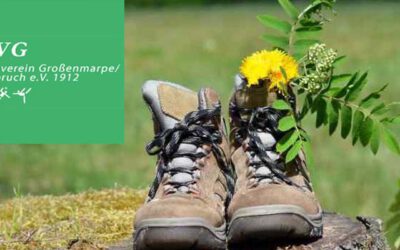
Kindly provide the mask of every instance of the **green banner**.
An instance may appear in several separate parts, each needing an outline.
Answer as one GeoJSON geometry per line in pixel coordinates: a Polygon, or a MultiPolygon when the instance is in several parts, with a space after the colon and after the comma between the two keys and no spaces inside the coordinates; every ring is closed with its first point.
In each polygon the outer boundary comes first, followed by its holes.
{"type": "Polygon", "coordinates": [[[123,143],[124,131],[124,0],[2,0],[0,4],[1,13],[0,20],[0,143],[7,144],[55,144],[108,144],[123,143]]]}

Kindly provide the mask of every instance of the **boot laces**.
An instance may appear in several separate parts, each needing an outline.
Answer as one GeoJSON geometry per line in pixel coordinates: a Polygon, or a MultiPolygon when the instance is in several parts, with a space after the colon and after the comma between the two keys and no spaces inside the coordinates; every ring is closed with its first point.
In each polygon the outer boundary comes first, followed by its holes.
{"type": "Polygon", "coordinates": [[[285,174],[285,165],[280,156],[276,151],[276,143],[284,134],[278,130],[278,123],[280,118],[284,115],[283,111],[280,111],[268,106],[264,107],[259,107],[252,109],[241,108],[232,103],[230,106],[231,115],[240,122],[239,128],[235,132],[234,134],[236,142],[240,144],[245,143],[247,144],[246,151],[249,161],[249,168],[248,177],[250,178],[252,186],[256,186],[260,183],[283,183],[296,186],[285,174]]]}
{"type": "Polygon", "coordinates": [[[213,152],[218,163],[225,172],[226,180],[232,180],[231,173],[228,172],[228,162],[224,152],[219,145],[222,141],[222,133],[212,122],[212,120],[220,117],[221,109],[219,104],[215,108],[209,109],[204,109],[188,113],[181,122],[176,123],[174,127],[156,135],[154,139],[146,146],[146,151],[151,155],[159,154],[159,162],[157,171],[157,175],[149,192],[149,199],[153,198],[162,180],[166,178],[164,189],[164,193],[169,194],[178,192],[187,193],[198,193],[198,188],[196,184],[201,177],[201,171],[202,166],[196,160],[204,157],[213,152]],[[210,151],[203,149],[202,145],[210,145],[210,151]]]}

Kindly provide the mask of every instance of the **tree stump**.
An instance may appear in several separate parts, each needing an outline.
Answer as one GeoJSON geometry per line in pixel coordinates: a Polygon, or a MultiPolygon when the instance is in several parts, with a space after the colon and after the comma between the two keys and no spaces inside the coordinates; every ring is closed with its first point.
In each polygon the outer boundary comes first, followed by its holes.
{"type": "MultiPolygon", "coordinates": [[[[375,218],[361,217],[359,216],[354,220],[335,213],[324,212],[323,223],[324,221],[324,234],[322,238],[313,240],[289,242],[287,241],[283,242],[259,243],[250,242],[243,246],[237,246],[233,249],[248,250],[279,250],[288,249],[292,250],[331,249],[345,250],[356,249],[390,249],[382,232],[382,225],[381,220],[375,218]]],[[[132,250],[133,248],[132,240],[130,239],[108,248],[111,250],[132,250]]],[[[165,249],[169,249],[167,245],[165,249]]]]}

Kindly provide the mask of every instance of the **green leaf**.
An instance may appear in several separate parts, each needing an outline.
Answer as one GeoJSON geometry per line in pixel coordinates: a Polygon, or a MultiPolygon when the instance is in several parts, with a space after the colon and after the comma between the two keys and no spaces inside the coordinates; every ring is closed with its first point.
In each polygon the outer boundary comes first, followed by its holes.
{"type": "Polygon", "coordinates": [[[297,40],[294,45],[296,47],[309,47],[319,42],[319,40],[315,39],[299,39],[301,40],[297,40]]]}
{"type": "Polygon", "coordinates": [[[283,75],[285,80],[288,81],[288,79],[286,71],[282,66],[280,66],[280,70],[282,74],[283,75]]]}
{"type": "Polygon", "coordinates": [[[300,39],[305,39],[316,38],[320,36],[321,34],[322,27],[320,26],[315,26],[313,27],[303,27],[296,29],[296,37],[300,39]]]}
{"type": "Polygon", "coordinates": [[[287,131],[295,127],[296,123],[294,118],[292,117],[294,116],[285,116],[279,120],[278,129],[281,131],[287,131]]]}
{"type": "Polygon", "coordinates": [[[351,88],[345,99],[347,101],[353,101],[357,99],[363,88],[366,84],[367,83],[366,79],[368,75],[368,73],[366,72],[357,80],[351,88]]]}
{"type": "Polygon", "coordinates": [[[329,96],[335,96],[338,91],[340,91],[341,88],[339,87],[333,87],[331,86],[324,90],[324,94],[325,94],[329,96]]]}
{"type": "Polygon", "coordinates": [[[316,105],[317,116],[316,119],[316,127],[319,128],[322,124],[326,123],[327,117],[327,102],[323,99],[321,98],[316,102],[313,104],[316,105]]]}
{"type": "Polygon", "coordinates": [[[304,142],[306,139],[306,141],[310,141],[311,143],[311,138],[309,136],[304,130],[300,130],[300,134],[302,137],[304,142]]]}
{"type": "Polygon", "coordinates": [[[371,114],[379,115],[387,111],[386,106],[384,103],[381,103],[377,105],[372,109],[371,114]]]}
{"type": "Polygon", "coordinates": [[[313,103],[312,94],[307,94],[304,101],[303,107],[302,107],[300,115],[299,120],[302,120],[308,112],[311,107],[313,103]]]}
{"type": "Polygon", "coordinates": [[[292,2],[289,0],[278,0],[280,4],[285,11],[293,20],[297,20],[300,14],[300,13],[296,6],[294,6],[292,2]]]}
{"type": "Polygon", "coordinates": [[[311,109],[311,113],[313,113],[317,111],[317,109],[319,102],[321,102],[322,97],[320,96],[322,95],[318,95],[315,99],[312,105],[311,109]]]}
{"type": "Polygon", "coordinates": [[[375,112],[374,111],[374,115],[379,116],[383,115],[390,111],[391,110],[387,107],[384,108],[379,110],[375,112]]]}
{"type": "Polygon", "coordinates": [[[285,21],[281,20],[276,17],[268,15],[259,15],[261,16],[257,16],[257,18],[262,24],[266,26],[280,31],[287,34],[288,33],[290,32],[292,27],[291,24],[285,21]]]}
{"type": "Polygon", "coordinates": [[[298,61],[302,59],[304,57],[305,53],[304,51],[296,51],[293,53],[293,57],[298,61]]]}
{"type": "Polygon", "coordinates": [[[277,100],[273,103],[273,108],[280,110],[290,110],[291,108],[287,102],[281,99],[277,100]]]}
{"type": "Polygon", "coordinates": [[[374,93],[381,93],[387,88],[389,84],[386,84],[384,85],[379,89],[373,92],[374,93]]]}
{"type": "Polygon", "coordinates": [[[357,141],[359,136],[359,132],[363,121],[364,119],[364,115],[361,111],[357,110],[356,110],[354,114],[353,120],[352,135],[352,143],[353,145],[356,144],[357,141]]]}
{"type": "Polygon", "coordinates": [[[381,97],[381,92],[383,92],[386,88],[389,85],[387,84],[386,84],[378,90],[373,92],[363,99],[362,100],[359,105],[362,107],[367,108],[371,107],[376,101],[377,100],[381,97]]]}
{"type": "Polygon", "coordinates": [[[368,108],[375,104],[378,99],[379,101],[380,96],[381,95],[376,93],[372,93],[363,99],[361,101],[359,105],[359,106],[364,108],[368,108]]]}
{"type": "Polygon", "coordinates": [[[262,36],[262,39],[268,42],[274,46],[284,49],[286,49],[288,47],[289,41],[287,37],[277,36],[275,36],[266,34],[262,36]]]}
{"type": "Polygon", "coordinates": [[[337,127],[339,118],[339,111],[341,107],[340,103],[334,100],[331,101],[333,102],[328,103],[328,111],[329,129],[329,134],[332,135],[335,131],[337,127]]]}
{"type": "Polygon", "coordinates": [[[300,134],[299,134],[298,130],[294,130],[287,133],[281,138],[277,144],[276,148],[279,153],[283,153],[284,152],[292,146],[298,139],[300,134]]]}
{"type": "Polygon", "coordinates": [[[306,26],[304,27],[300,27],[296,29],[296,32],[302,33],[303,32],[317,32],[322,30],[322,26],[306,26]]]}
{"type": "Polygon", "coordinates": [[[356,80],[358,77],[358,72],[356,73],[354,73],[349,81],[335,96],[337,98],[341,98],[347,95],[348,92],[350,88],[356,80]]]}
{"type": "Polygon", "coordinates": [[[308,47],[306,47],[294,46],[293,49],[293,54],[296,59],[296,60],[300,60],[306,55],[308,51],[308,47]]]}
{"type": "Polygon", "coordinates": [[[333,65],[336,66],[340,64],[342,62],[343,62],[346,57],[347,56],[340,56],[338,57],[334,60],[333,65]]]}
{"type": "Polygon", "coordinates": [[[400,148],[399,144],[396,139],[392,132],[387,128],[384,127],[383,132],[384,138],[384,142],[389,149],[393,152],[397,154],[400,154],[400,148]]]}
{"type": "Polygon", "coordinates": [[[370,141],[370,147],[373,154],[377,154],[378,150],[379,150],[380,142],[380,125],[378,123],[374,123],[375,125],[373,129],[370,141]]]}
{"type": "Polygon", "coordinates": [[[342,129],[341,130],[341,135],[343,139],[347,138],[351,130],[352,120],[352,108],[348,106],[344,105],[341,111],[341,125],[342,129]]]}
{"type": "Polygon", "coordinates": [[[361,143],[364,146],[368,145],[369,142],[373,132],[374,126],[374,121],[369,117],[367,117],[361,125],[359,135],[361,143]]]}
{"type": "Polygon", "coordinates": [[[323,25],[323,22],[322,21],[318,21],[312,20],[308,18],[306,19],[302,18],[301,20],[300,18],[300,24],[305,27],[321,26],[323,25]]]}
{"type": "Polygon", "coordinates": [[[302,141],[300,140],[298,140],[290,149],[286,155],[285,162],[288,163],[295,159],[302,147],[302,141]]]}
{"type": "Polygon", "coordinates": [[[336,75],[332,76],[331,81],[331,85],[335,85],[343,83],[347,82],[345,83],[347,83],[352,76],[351,74],[343,74],[339,75],[336,75]]]}

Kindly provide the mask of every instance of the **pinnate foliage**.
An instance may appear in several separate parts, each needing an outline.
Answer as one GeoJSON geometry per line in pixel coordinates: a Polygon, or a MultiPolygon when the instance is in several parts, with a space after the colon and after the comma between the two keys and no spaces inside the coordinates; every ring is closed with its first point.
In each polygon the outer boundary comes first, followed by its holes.
{"type": "Polygon", "coordinates": [[[278,35],[265,34],[261,37],[274,47],[286,51],[295,56],[295,58],[300,59],[306,52],[309,46],[319,42],[318,35],[322,29],[323,23],[328,20],[320,13],[325,8],[332,9],[333,5],[333,0],[315,0],[303,10],[301,11],[289,0],[278,0],[281,6],[288,16],[288,20],[282,20],[276,17],[269,15],[262,15],[258,16],[258,20],[265,26],[278,31],[278,35]]]}
{"type": "Polygon", "coordinates": [[[316,94],[306,93],[307,102],[303,104],[302,115],[303,118],[308,112],[316,114],[316,127],[327,126],[330,136],[340,129],[340,134],[343,139],[350,138],[354,146],[357,142],[364,146],[369,146],[374,155],[378,152],[381,142],[387,146],[392,151],[397,154],[400,154],[399,145],[391,129],[400,116],[395,114],[393,107],[399,103],[391,103],[387,104],[381,100],[381,94],[387,85],[384,86],[373,92],[363,96],[362,93],[367,83],[367,73],[360,74],[354,73],[350,79],[342,85],[332,85],[332,76],[327,87],[316,94]]]}
{"type": "Polygon", "coordinates": [[[291,82],[291,86],[295,89],[302,105],[298,112],[290,106],[288,100],[276,100],[274,107],[281,110],[287,110],[288,115],[279,121],[279,130],[289,132],[278,142],[277,150],[286,155],[286,162],[292,161],[302,150],[306,155],[307,160],[311,158],[310,141],[308,136],[300,126],[302,120],[309,114],[315,114],[315,127],[327,127],[330,136],[337,132],[344,139],[348,138],[354,144],[359,143],[364,146],[368,146],[375,155],[383,143],[394,153],[400,154],[400,146],[392,130],[395,124],[400,124],[400,115],[395,113],[394,107],[400,103],[385,103],[381,98],[382,92],[386,89],[387,85],[382,86],[375,91],[364,93],[368,82],[368,73],[337,73],[337,67],[346,57],[337,55],[336,51],[329,49],[320,41],[319,36],[324,24],[328,19],[323,11],[333,12],[334,0],[314,0],[302,10],[296,7],[291,0],[277,0],[288,17],[284,20],[268,15],[258,16],[258,20],[265,26],[276,31],[279,35],[264,34],[262,38],[275,48],[282,50],[293,56],[298,60],[301,73],[299,77],[291,82]]]}

